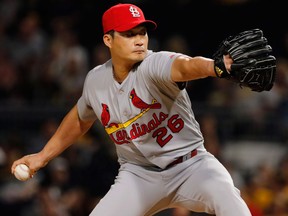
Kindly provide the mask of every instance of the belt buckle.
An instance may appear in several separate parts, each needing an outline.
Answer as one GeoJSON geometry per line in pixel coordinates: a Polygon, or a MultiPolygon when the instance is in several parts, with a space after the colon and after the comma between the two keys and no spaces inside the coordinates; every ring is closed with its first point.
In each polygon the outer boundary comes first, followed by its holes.
{"type": "Polygon", "coordinates": [[[183,162],[195,156],[196,154],[197,156],[197,149],[195,149],[185,155],[180,157],[168,165],[167,167],[170,167],[183,162]]]}
{"type": "Polygon", "coordinates": [[[189,153],[183,156],[182,157],[182,162],[183,162],[191,158],[192,157],[192,153],[190,151],[189,153]]]}

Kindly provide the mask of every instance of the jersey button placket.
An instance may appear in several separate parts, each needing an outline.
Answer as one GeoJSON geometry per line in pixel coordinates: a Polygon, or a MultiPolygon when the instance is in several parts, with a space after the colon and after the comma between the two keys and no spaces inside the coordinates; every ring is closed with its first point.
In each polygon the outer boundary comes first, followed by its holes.
{"type": "Polygon", "coordinates": [[[121,113],[121,117],[120,117],[123,122],[127,121],[129,117],[129,112],[127,110],[127,106],[128,104],[124,101],[127,101],[126,94],[125,96],[125,91],[123,89],[119,89],[118,94],[117,101],[118,99],[119,109],[119,113],[121,113]]]}

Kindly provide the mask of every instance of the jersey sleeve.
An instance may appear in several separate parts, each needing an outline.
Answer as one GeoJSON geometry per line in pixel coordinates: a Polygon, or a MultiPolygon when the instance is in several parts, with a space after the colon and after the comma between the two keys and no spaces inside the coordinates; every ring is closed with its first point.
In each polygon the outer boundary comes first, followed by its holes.
{"type": "Polygon", "coordinates": [[[83,90],[82,95],[77,102],[78,114],[80,119],[84,121],[91,120],[96,120],[97,118],[96,114],[95,113],[90,104],[87,90],[89,83],[88,85],[89,76],[89,72],[85,80],[83,90]]]}
{"type": "Polygon", "coordinates": [[[179,89],[182,90],[186,87],[186,82],[179,82],[175,83],[171,78],[171,70],[172,64],[175,59],[180,56],[183,56],[184,54],[174,52],[166,51],[160,51],[162,52],[158,52],[151,55],[151,58],[148,58],[149,64],[147,64],[150,68],[148,69],[149,73],[149,75],[152,79],[157,81],[160,83],[172,84],[173,85],[179,89]]]}

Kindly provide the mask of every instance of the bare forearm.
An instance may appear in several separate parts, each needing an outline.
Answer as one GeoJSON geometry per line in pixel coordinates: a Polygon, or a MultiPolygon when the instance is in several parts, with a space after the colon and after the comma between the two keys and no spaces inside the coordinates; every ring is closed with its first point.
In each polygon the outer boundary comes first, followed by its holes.
{"type": "Polygon", "coordinates": [[[172,66],[171,77],[173,81],[178,82],[187,81],[204,78],[211,76],[215,76],[214,67],[214,62],[212,59],[201,57],[195,57],[191,58],[183,56],[179,57],[174,61],[172,66]]]}
{"type": "MultiPolygon", "coordinates": [[[[209,77],[216,77],[216,74],[214,68],[214,60],[212,59],[199,56],[195,57],[188,57],[182,56],[180,57],[179,57],[174,61],[172,66],[171,77],[173,81],[177,82],[194,80],[209,77]]],[[[228,69],[231,63],[230,59],[227,57],[228,58],[224,58],[225,61],[226,62],[228,69]]]]}
{"type": "Polygon", "coordinates": [[[31,177],[41,168],[47,165],[48,162],[62,153],[66,149],[75,142],[78,138],[86,133],[90,128],[94,122],[94,121],[85,122],[80,120],[78,116],[77,106],[74,106],[68,114],[66,115],[55,133],[40,152],[24,156],[18,160],[14,161],[11,167],[11,172],[14,173],[15,167],[19,164],[26,164],[29,168],[31,177]]]}
{"type": "Polygon", "coordinates": [[[65,117],[58,128],[56,132],[51,138],[45,146],[41,152],[39,152],[43,160],[47,162],[54,158],[60,154],[71,145],[77,141],[77,139],[87,132],[90,128],[92,126],[93,122],[84,122],[80,120],[78,116],[77,107],[75,106],[65,117]]]}
{"type": "Polygon", "coordinates": [[[189,65],[193,73],[189,73],[190,77],[191,80],[196,79],[210,77],[215,77],[216,75],[214,69],[214,60],[210,59],[211,58],[199,57],[195,57],[191,59],[190,60],[189,65]]]}

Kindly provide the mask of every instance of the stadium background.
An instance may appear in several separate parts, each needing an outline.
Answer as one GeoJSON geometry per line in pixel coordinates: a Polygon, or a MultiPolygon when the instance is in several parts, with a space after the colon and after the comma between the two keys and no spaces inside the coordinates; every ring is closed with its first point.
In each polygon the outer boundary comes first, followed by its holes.
{"type": "MultiPolygon", "coordinates": [[[[118,169],[114,148],[108,137],[104,134],[99,124],[95,125],[88,134],[37,174],[30,182],[19,182],[10,173],[11,162],[20,156],[37,151],[44,145],[70,107],[74,105],[81,93],[83,81],[88,71],[98,64],[103,63],[109,56],[102,42],[101,14],[110,6],[125,1],[59,0],[40,1],[36,0],[1,0],[0,5],[0,194],[0,203],[1,215],[30,216],[85,216],[109,188],[118,169]]],[[[286,216],[288,211],[288,157],[287,153],[288,129],[288,26],[285,22],[288,11],[281,0],[206,0],[198,1],[188,0],[168,1],[135,0],[126,2],[138,4],[145,13],[146,18],[157,22],[159,28],[154,32],[150,32],[150,48],[154,50],[169,50],[210,57],[224,38],[232,34],[251,28],[261,28],[272,46],[274,54],[277,58],[277,78],[274,88],[269,92],[257,93],[248,91],[224,80],[208,78],[191,82],[187,88],[197,117],[200,122],[206,141],[206,148],[216,155],[228,168],[255,216],[286,216]]],[[[165,211],[158,215],[172,215],[173,211],[165,211]]]]}

